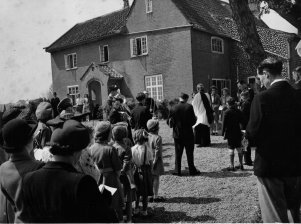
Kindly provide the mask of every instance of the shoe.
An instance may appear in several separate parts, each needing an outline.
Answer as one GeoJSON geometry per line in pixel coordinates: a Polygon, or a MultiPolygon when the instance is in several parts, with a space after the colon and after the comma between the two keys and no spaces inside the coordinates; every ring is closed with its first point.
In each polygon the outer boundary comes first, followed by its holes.
{"type": "Polygon", "coordinates": [[[202,173],[198,170],[195,171],[190,173],[190,176],[194,176],[199,175],[202,173]]]}
{"type": "Polygon", "coordinates": [[[203,146],[200,144],[199,144],[195,147],[200,148],[203,146]]]}
{"type": "Polygon", "coordinates": [[[235,171],[235,168],[233,166],[229,166],[227,169],[227,171],[235,171]]]}
{"type": "Polygon", "coordinates": [[[155,198],[152,200],[155,202],[163,202],[167,200],[163,197],[159,196],[155,198]]]}
{"type": "Polygon", "coordinates": [[[177,176],[182,176],[181,173],[176,172],[172,172],[172,175],[177,176]]]}
{"type": "Polygon", "coordinates": [[[155,201],[153,197],[149,197],[148,199],[148,203],[149,201],[150,203],[155,201]]]}
{"type": "Polygon", "coordinates": [[[239,165],[239,168],[238,169],[242,171],[244,170],[244,169],[243,165],[239,165]]]}

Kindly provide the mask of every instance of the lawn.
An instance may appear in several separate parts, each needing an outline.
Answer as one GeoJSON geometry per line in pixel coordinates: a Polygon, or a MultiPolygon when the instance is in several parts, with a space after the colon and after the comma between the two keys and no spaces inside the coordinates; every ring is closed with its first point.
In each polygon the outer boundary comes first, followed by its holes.
{"type": "MultiPolygon", "coordinates": [[[[153,214],[150,218],[146,219],[137,218],[135,222],[145,222],[149,223],[156,222],[207,222],[228,223],[237,222],[241,223],[254,222],[260,222],[260,216],[258,213],[258,201],[256,179],[252,171],[252,167],[245,166],[245,171],[228,172],[225,169],[229,164],[227,145],[225,140],[220,136],[211,136],[212,147],[202,148],[195,148],[194,159],[196,167],[201,171],[201,175],[192,177],[188,175],[188,167],[185,153],[183,154],[182,163],[182,170],[183,176],[181,177],[171,175],[171,172],[174,168],[175,155],[172,134],[172,129],[169,128],[164,121],[160,121],[160,134],[163,139],[163,153],[165,169],[165,174],[161,178],[160,195],[168,199],[163,203],[149,203],[150,210],[153,214]]],[[[235,160],[238,165],[237,154],[235,160]]]]}

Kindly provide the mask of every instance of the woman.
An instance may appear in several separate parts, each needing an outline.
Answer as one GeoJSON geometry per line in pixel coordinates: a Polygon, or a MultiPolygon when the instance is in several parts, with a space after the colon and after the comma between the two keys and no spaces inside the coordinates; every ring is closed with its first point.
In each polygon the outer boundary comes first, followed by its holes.
{"type": "Polygon", "coordinates": [[[221,106],[219,108],[221,116],[220,117],[221,123],[223,120],[224,113],[227,109],[227,100],[231,97],[230,94],[229,89],[225,87],[225,88],[222,89],[221,104],[221,106]]]}
{"type": "Polygon", "coordinates": [[[10,159],[4,163],[0,167],[0,223],[11,223],[15,221],[15,215],[14,211],[17,206],[17,193],[21,188],[21,181],[24,176],[28,173],[36,170],[41,168],[44,164],[35,160],[29,155],[33,148],[33,134],[37,127],[37,123],[26,121],[19,119],[13,119],[5,124],[2,131],[2,135],[4,142],[2,146],[6,153],[12,154],[11,155],[10,159]]]}
{"type": "Polygon", "coordinates": [[[51,144],[50,152],[54,155],[54,161],[49,162],[41,169],[36,172],[30,173],[24,177],[23,181],[22,190],[16,202],[21,204],[20,209],[17,213],[17,219],[22,222],[37,223],[42,223],[46,222],[53,223],[78,223],[113,222],[117,222],[116,216],[113,210],[109,209],[108,202],[104,199],[99,190],[96,181],[88,175],[82,174],[76,171],[74,165],[78,160],[83,149],[89,144],[90,140],[89,133],[86,127],[77,121],[73,120],[68,120],[60,127],[53,131],[50,144],[51,144]]]}
{"type": "Polygon", "coordinates": [[[121,161],[118,156],[117,150],[108,143],[111,139],[111,123],[107,121],[102,121],[97,124],[95,128],[95,143],[90,147],[90,151],[93,159],[99,169],[101,174],[101,178],[100,183],[113,188],[117,188],[117,192],[113,195],[111,207],[115,209],[117,213],[119,221],[123,221],[123,215],[122,210],[124,203],[123,199],[123,195],[120,180],[120,175],[122,167],[121,161]]]}
{"type": "Polygon", "coordinates": [[[221,101],[220,97],[217,93],[217,88],[214,86],[212,86],[211,89],[211,96],[212,108],[214,115],[214,120],[212,124],[211,125],[211,134],[214,135],[218,135],[219,119],[219,106],[221,105],[221,101]]]}

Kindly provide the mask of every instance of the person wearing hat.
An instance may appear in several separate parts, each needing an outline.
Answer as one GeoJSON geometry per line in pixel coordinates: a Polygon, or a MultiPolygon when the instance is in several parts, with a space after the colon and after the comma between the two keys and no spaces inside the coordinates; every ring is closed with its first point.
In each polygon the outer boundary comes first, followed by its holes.
{"type": "Polygon", "coordinates": [[[41,170],[27,174],[23,179],[23,186],[16,201],[21,200],[21,205],[16,214],[18,222],[41,223],[47,222],[50,223],[80,223],[113,222],[117,222],[116,216],[113,210],[110,209],[104,200],[95,180],[91,176],[79,173],[73,166],[78,160],[82,150],[89,144],[90,140],[89,131],[80,122],[73,120],[67,120],[62,126],[54,130],[50,143],[51,146],[50,151],[54,156],[54,161],[47,163],[41,170]]]}
{"type": "Polygon", "coordinates": [[[136,98],[138,102],[138,103],[135,107],[131,112],[131,124],[132,128],[136,130],[139,129],[143,129],[147,130],[147,121],[151,119],[152,118],[152,114],[150,112],[144,104],[145,100],[145,94],[141,92],[137,94],[136,98]]]}
{"type": "Polygon", "coordinates": [[[113,196],[111,204],[112,208],[116,210],[119,222],[123,220],[123,215],[122,210],[124,203],[123,199],[123,194],[120,181],[120,173],[122,168],[122,164],[118,156],[117,150],[112,146],[108,144],[111,139],[111,123],[108,121],[101,121],[96,125],[95,130],[95,142],[89,149],[91,153],[92,157],[94,161],[97,165],[99,169],[101,174],[101,178],[99,183],[110,187],[117,188],[117,192],[113,196]]]}
{"type": "Polygon", "coordinates": [[[15,221],[15,215],[14,210],[18,207],[17,200],[17,192],[19,192],[21,188],[21,181],[25,174],[36,170],[41,168],[44,164],[33,159],[29,154],[33,147],[33,134],[37,127],[36,123],[23,120],[19,119],[12,119],[5,124],[2,131],[3,144],[2,147],[6,153],[10,154],[10,159],[2,164],[0,167],[0,223],[11,223],[15,221]]]}
{"type": "Polygon", "coordinates": [[[151,201],[158,202],[162,202],[166,200],[162,197],[158,195],[159,188],[160,182],[160,176],[164,174],[164,168],[162,150],[163,150],[162,145],[162,137],[158,134],[159,132],[159,120],[155,119],[152,119],[147,122],[148,133],[149,131],[148,139],[148,143],[152,151],[153,159],[152,173],[153,181],[153,190],[154,196],[149,200],[151,201]]]}
{"type": "Polygon", "coordinates": [[[126,137],[128,136],[127,132],[127,128],[125,124],[126,123],[117,123],[112,129],[112,138],[114,142],[113,147],[116,148],[118,155],[119,158],[122,163],[122,166],[120,178],[120,182],[121,182],[123,187],[124,197],[126,204],[126,208],[127,222],[131,222],[132,220],[132,202],[134,201],[135,195],[135,185],[133,177],[132,166],[133,165],[132,160],[132,156],[131,149],[132,145],[130,140],[126,137]]]}
{"type": "Polygon", "coordinates": [[[218,135],[219,117],[219,107],[221,104],[221,100],[219,94],[218,95],[216,86],[212,86],[211,89],[211,95],[210,93],[212,109],[214,114],[214,119],[212,124],[211,125],[211,134],[214,135],[218,135]]]}

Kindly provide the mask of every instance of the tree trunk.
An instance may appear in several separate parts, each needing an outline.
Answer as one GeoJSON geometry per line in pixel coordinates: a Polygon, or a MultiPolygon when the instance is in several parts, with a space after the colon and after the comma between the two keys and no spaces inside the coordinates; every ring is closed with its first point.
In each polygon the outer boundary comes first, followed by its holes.
{"type": "Polygon", "coordinates": [[[256,69],[259,64],[266,56],[264,49],[257,31],[255,22],[254,17],[249,8],[248,4],[248,0],[229,0],[230,5],[233,13],[233,18],[236,22],[239,35],[240,35],[241,43],[250,58],[250,66],[256,69]]]}

